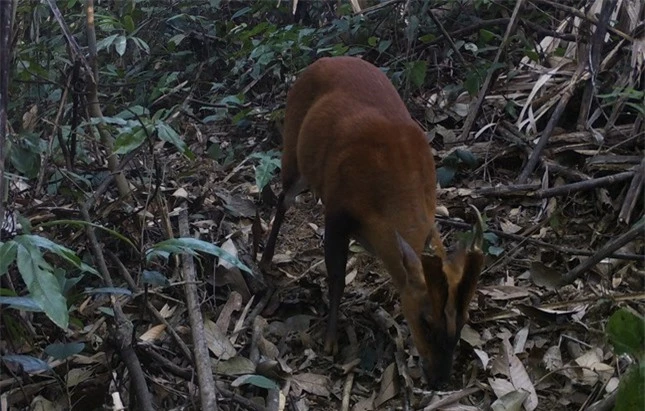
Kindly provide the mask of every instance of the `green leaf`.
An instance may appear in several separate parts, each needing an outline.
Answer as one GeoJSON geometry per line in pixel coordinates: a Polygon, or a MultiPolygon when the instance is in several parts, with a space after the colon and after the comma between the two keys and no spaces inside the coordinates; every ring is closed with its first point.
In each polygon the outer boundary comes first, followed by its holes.
{"type": "Polygon", "coordinates": [[[119,56],[123,56],[125,54],[127,42],[127,38],[123,35],[119,35],[115,41],[115,49],[119,56]]]}
{"type": "Polygon", "coordinates": [[[97,51],[99,51],[110,46],[119,35],[120,34],[114,34],[98,41],[96,45],[97,49],[97,51]]]}
{"type": "Polygon", "coordinates": [[[45,353],[55,358],[56,359],[61,360],[76,354],[82,352],[86,345],[82,342],[77,343],[56,343],[48,345],[45,349],[45,353]]]}
{"type": "Polygon", "coordinates": [[[48,363],[38,358],[26,355],[5,355],[0,357],[5,364],[14,369],[20,369],[27,373],[33,373],[51,370],[51,368],[48,363]]]}
{"type": "Polygon", "coordinates": [[[436,169],[437,179],[441,187],[445,187],[449,186],[452,182],[457,171],[453,168],[447,167],[440,167],[436,169]]]}
{"type": "Polygon", "coordinates": [[[426,75],[427,67],[427,63],[424,61],[415,61],[409,66],[408,73],[409,80],[417,87],[421,87],[424,84],[426,75]]]}
{"type": "Polygon", "coordinates": [[[122,133],[116,137],[114,145],[115,149],[115,154],[127,154],[139,147],[146,139],[146,135],[142,128],[140,128],[135,132],[122,133]]]}
{"type": "Polygon", "coordinates": [[[390,46],[392,44],[392,40],[384,40],[380,42],[379,43],[377,50],[381,53],[385,52],[390,46]]]}
{"type": "Polygon", "coordinates": [[[617,354],[627,353],[640,361],[643,357],[645,341],[645,319],[641,316],[625,308],[621,308],[612,314],[607,323],[606,332],[617,354]]]}
{"type": "Polygon", "coordinates": [[[19,243],[17,251],[17,263],[18,269],[32,297],[43,309],[48,317],[57,325],[62,329],[66,329],[68,325],[69,319],[66,300],[62,293],[60,285],[53,272],[52,268],[44,259],[39,249],[29,242],[19,243]]]}
{"type": "Polygon", "coordinates": [[[197,252],[203,252],[215,256],[224,260],[244,271],[253,274],[252,270],[245,265],[236,257],[230,254],[221,248],[209,242],[193,238],[177,238],[170,239],[157,243],[153,247],[146,251],[146,257],[148,261],[155,256],[160,256],[165,258],[171,253],[186,253],[195,256],[197,252]]]}
{"type": "Polygon", "coordinates": [[[17,247],[15,242],[11,241],[4,243],[0,244],[0,277],[7,272],[9,267],[14,261],[16,258],[16,251],[17,247]]]}
{"type": "Polygon", "coordinates": [[[501,247],[493,245],[490,245],[487,250],[488,254],[495,256],[497,256],[501,255],[504,251],[505,250],[501,247]]]}
{"type": "Polygon", "coordinates": [[[168,142],[174,145],[182,154],[186,155],[189,159],[194,159],[193,153],[189,150],[187,145],[181,138],[179,134],[171,127],[166,123],[162,121],[157,121],[155,124],[158,134],[159,138],[164,141],[168,142]]]}
{"type": "Polygon", "coordinates": [[[459,159],[463,162],[469,167],[472,168],[476,167],[478,163],[477,159],[473,153],[468,150],[460,149],[456,149],[454,153],[457,157],[459,159]]]}
{"type": "Polygon", "coordinates": [[[643,409],[643,404],[645,404],[645,363],[640,363],[632,366],[626,375],[624,375],[619,384],[614,411],[627,411],[643,409]]]}
{"type": "Polygon", "coordinates": [[[128,33],[132,33],[135,29],[135,25],[131,15],[125,15],[123,19],[123,25],[126,30],[128,33]]]}
{"type": "Polygon", "coordinates": [[[464,82],[464,87],[468,92],[472,96],[476,96],[478,92],[480,87],[480,81],[481,79],[478,72],[473,70],[469,72],[464,82]]]}
{"type": "Polygon", "coordinates": [[[42,312],[44,311],[40,305],[33,298],[27,297],[4,296],[0,296],[0,304],[9,305],[10,308],[27,311],[38,312],[42,312]]]}
{"type": "Polygon", "coordinates": [[[258,166],[255,169],[255,174],[256,184],[260,192],[262,191],[267,184],[269,184],[275,174],[275,171],[281,166],[280,159],[276,156],[280,155],[275,149],[265,153],[256,154],[252,156],[260,159],[258,166]]]}
{"type": "Polygon", "coordinates": [[[143,270],[142,277],[143,283],[155,286],[165,287],[170,285],[170,283],[166,276],[158,271],[154,270],[143,270]]]}
{"type": "Polygon", "coordinates": [[[272,380],[260,375],[251,374],[253,375],[245,375],[241,376],[234,380],[231,384],[233,387],[237,387],[241,385],[248,384],[253,385],[260,388],[269,389],[279,389],[278,384],[272,380]]]}
{"type": "Polygon", "coordinates": [[[93,274],[98,274],[98,272],[93,268],[83,263],[79,257],[73,251],[46,238],[38,235],[30,235],[26,234],[15,237],[15,241],[26,246],[28,244],[35,247],[41,248],[54,253],[83,271],[89,272],[93,274]]]}
{"type": "Polygon", "coordinates": [[[496,37],[498,37],[496,34],[488,30],[482,29],[479,30],[479,35],[481,39],[484,43],[488,43],[496,37]]]}

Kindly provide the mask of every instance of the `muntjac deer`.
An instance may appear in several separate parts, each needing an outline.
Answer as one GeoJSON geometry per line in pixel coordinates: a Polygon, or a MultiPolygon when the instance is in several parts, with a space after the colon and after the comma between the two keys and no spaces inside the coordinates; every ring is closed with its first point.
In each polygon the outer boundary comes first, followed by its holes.
{"type": "Polygon", "coordinates": [[[378,68],[358,58],[350,57],[320,58],[303,71],[288,94],[284,126],[281,176],[283,188],[270,234],[261,261],[262,268],[269,266],[274,254],[276,240],[286,212],[300,192],[309,187],[323,201],[325,217],[324,254],[328,277],[330,307],[324,348],[327,353],[337,354],[337,325],[340,300],[344,290],[349,241],[352,236],[382,260],[400,295],[402,311],[411,331],[413,341],[422,359],[422,368],[430,386],[435,388],[448,380],[452,366],[453,352],[468,317],[468,306],[474,294],[483,263],[481,217],[476,209],[477,223],[473,243],[448,257],[435,226],[436,178],[433,156],[424,133],[412,118],[391,82],[378,68]],[[433,255],[423,252],[429,244],[434,250],[433,255]]]}

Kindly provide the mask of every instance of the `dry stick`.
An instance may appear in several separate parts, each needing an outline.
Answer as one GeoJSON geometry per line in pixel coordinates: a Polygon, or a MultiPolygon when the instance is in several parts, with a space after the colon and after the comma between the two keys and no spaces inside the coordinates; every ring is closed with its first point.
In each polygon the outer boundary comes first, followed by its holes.
{"type": "MultiPolygon", "coordinates": [[[[194,261],[191,255],[186,254],[182,255],[183,271],[187,307],[192,336],[194,347],[194,353],[197,377],[200,390],[201,410],[217,410],[217,401],[215,389],[215,384],[212,372],[211,362],[206,341],[204,329],[204,323],[199,302],[199,296],[197,288],[197,281],[195,272],[194,261]]],[[[180,236],[186,238],[190,237],[187,208],[185,203],[179,213],[179,232],[180,236]]]]}
{"type": "Polygon", "coordinates": [[[452,49],[459,59],[462,66],[467,67],[469,66],[460,52],[459,49],[454,42],[452,38],[440,21],[437,18],[434,14],[431,9],[428,9],[428,13],[431,18],[435,24],[440,30],[452,49]]]}
{"type": "MultiPolygon", "coordinates": [[[[133,326],[131,322],[125,317],[120,304],[112,294],[110,297],[113,309],[116,329],[116,333],[112,337],[115,343],[115,347],[119,353],[122,360],[130,373],[137,400],[138,409],[149,411],[155,410],[152,404],[152,398],[148,389],[144,373],[139,360],[132,345],[133,326]]],[[[88,223],[85,227],[86,234],[90,243],[97,266],[102,275],[104,283],[108,287],[113,287],[113,283],[103,253],[102,249],[96,237],[93,226],[88,223]]],[[[88,207],[88,201],[81,208],[81,212],[84,220],[89,223],[92,221],[89,214],[88,207]]],[[[130,408],[134,408],[134,404],[130,404],[130,408]]]]}
{"type": "Polygon", "coordinates": [[[645,233],[645,218],[641,218],[629,231],[610,241],[597,251],[595,255],[584,261],[563,276],[564,283],[571,283],[583,273],[594,266],[606,257],[610,256],[612,252],[624,246],[639,236],[643,236],[645,233]]]}
{"type": "Polygon", "coordinates": [[[7,128],[8,87],[10,70],[9,69],[11,58],[10,53],[11,49],[10,45],[12,12],[12,2],[5,3],[3,2],[0,6],[0,229],[3,228],[5,215],[5,185],[7,180],[5,178],[5,144],[7,128]]]}
{"type": "Polygon", "coordinates": [[[482,389],[478,387],[472,387],[465,389],[461,390],[447,396],[436,402],[429,405],[422,410],[425,411],[431,411],[446,407],[455,403],[466,397],[475,393],[482,389]]]}
{"type": "Polygon", "coordinates": [[[591,45],[589,52],[588,70],[590,71],[591,75],[587,82],[583,93],[582,100],[578,117],[578,128],[586,129],[592,125],[587,124],[596,86],[595,82],[599,67],[608,24],[611,13],[616,4],[617,0],[604,0],[602,6],[599,21],[591,40],[591,45]]]}
{"type": "Polygon", "coordinates": [[[612,393],[608,394],[605,398],[594,403],[589,406],[585,411],[609,411],[613,410],[615,405],[618,389],[615,389],[612,393]]]}
{"type": "Polygon", "coordinates": [[[576,71],[573,75],[569,83],[564,89],[562,97],[559,101],[540,138],[523,170],[522,170],[518,179],[518,183],[521,184],[526,183],[530,175],[534,170],[538,163],[542,152],[546,146],[550,136],[552,135],[554,129],[563,113],[566,106],[571,97],[578,82],[588,77],[588,72],[584,71],[582,65],[579,65],[576,71]]]}
{"type": "MultiPolygon", "coordinates": [[[[166,320],[152,303],[152,302],[146,299],[146,304],[148,309],[159,322],[162,323],[175,341],[188,361],[194,364],[193,358],[189,348],[188,347],[171,324],[166,320]]],[[[109,250],[105,250],[108,256],[116,265],[119,273],[125,280],[133,293],[138,294],[142,292],[137,286],[134,280],[125,266],[119,258],[114,253],[109,250]]]]}
{"type": "MultiPolygon", "coordinates": [[[[583,256],[592,256],[596,254],[596,251],[591,251],[560,246],[545,242],[540,240],[522,236],[517,234],[506,233],[500,230],[490,229],[485,230],[494,234],[500,237],[507,238],[514,241],[524,241],[538,246],[545,247],[567,254],[583,256]]],[[[461,229],[469,229],[473,227],[470,224],[460,221],[453,220],[443,217],[438,216],[436,221],[461,229]]],[[[626,253],[614,253],[608,256],[615,259],[645,261],[645,255],[626,253]]]]}
{"type": "Polygon", "coordinates": [[[504,197],[527,197],[539,199],[568,195],[575,192],[587,191],[628,180],[634,176],[634,171],[628,171],[603,177],[596,178],[546,189],[541,189],[534,191],[529,190],[531,186],[537,186],[537,184],[522,184],[507,186],[501,186],[476,190],[472,193],[476,194],[474,195],[504,197]]]}
{"type": "MultiPolygon", "coordinates": [[[[565,5],[555,1],[549,0],[532,0],[536,3],[546,4],[551,6],[555,8],[563,10],[577,17],[590,22],[595,25],[599,25],[598,20],[594,17],[588,15],[576,8],[565,5]]],[[[610,26],[606,28],[610,32],[634,44],[635,39],[629,35],[621,31],[610,26]]]]}
{"type": "Polygon", "coordinates": [[[487,187],[475,190],[474,190],[473,194],[481,196],[506,197],[509,196],[526,196],[530,193],[540,188],[542,184],[535,184],[531,183],[531,184],[506,185],[494,187],[487,187]]]}
{"type": "MultiPolygon", "coordinates": [[[[468,116],[465,121],[463,130],[459,140],[464,141],[466,140],[473,126],[481,106],[491,84],[493,75],[496,70],[490,69],[479,92],[475,105],[470,107],[468,116]]],[[[496,56],[491,66],[493,67],[498,63],[505,48],[509,40],[511,34],[515,29],[516,24],[519,11],[524,1],[522,0],[517,0],[516,4],[509,22],[503,39],[500,45],[496,56]]]]}
{"type": "Polygon", "coordinates": [[[528,193],[528,197],[540,199],[558,196],[565,196],[575,192],[588,191],[600,187],[608,186],[614,184],[633,178],[634,174],[634,171],[627,171],[621,173],[574,183],[545,189],[538,190],[532,193],[528,193]]]}
{"type": "Polygon", "coordinates": [[[414,385],[405,365],[405,361],[403,357],[404,348],[403,345],[403,338],[401,329],[392,316],[381,307],[375,304],[370,304],[371,308],[369,311],[372,313],[372,317],[382,329],[394,342],[396,347],[395,356],[395,362],[397,366],[398,373],[403,379],[405,383],[405,386],[403,390],[403,409],[405,410],[409,409],[409,392],[414,386],[414,385]],[[392,336],[390,329],[394,329],[396,333],[396,337],[392,336]]]}
{"type": "Polygon", "coordinates": [[[349,411],[350,403],[350,397],[354,379],[354,372],[350,372],[348,375],[344,385],[343,392],[342,400],[341,411],[349,411]]]}
{"type": "MultiPolygon", "coordinates": [[[[116,171],[118,163],[118,157],[114,153],[114,138],[110,133],[104,119],[98,96],[98,84],[99,72],[97,62],[97,50],[94,11],[94,0],[86,0],[86,33],[87,37],[91,71],[86,74],[89,78],[86,91],[87,95],[88,111],[90,116],[99,120],[96,126],[101,142],[104,146],[107,152],[107,161],[109,170],[115,174],[115,178],[116,186],[121,197],[124,198],[131,194],[129,185],[124,174],[116,171]]],[[[78,52],[81,56],[84,63],[86,63],[82,53],[78,52]]],[[[51,4],[52,0],[48,0],[51,8],[56,6],[51,4]]],[[[63,23],[62,19],[59,23],[63,27],[63,23]]],[[[73,49],[71,42],[70,49],[73,49]]],[[[77,43],[76,50],[79,50],[77,43]]]]}
{"type": "Polygon", "coordinates": [[[636,171],[622,205],[619,215],[619,222],[622,223],[629,224],[632,213],[641,194],[645,177],[645,158],[644,158],[636,171]]]}
{"type": "Polygon", "coordinates": [[[590,180],[591,177],[579,171],[572,169],[566,167],[554,161],[544,158],[541,161],[543,167],[548,169],[549,172],[563,176],[566,179],[577,182],[582,181],[590,180]]]}

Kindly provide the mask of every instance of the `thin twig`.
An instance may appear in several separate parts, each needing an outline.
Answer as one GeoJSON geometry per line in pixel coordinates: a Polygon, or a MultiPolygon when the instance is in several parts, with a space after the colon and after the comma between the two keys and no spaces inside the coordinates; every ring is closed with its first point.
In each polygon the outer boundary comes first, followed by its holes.
{"type": "MultiPolygon", "coordinates": [[[[185,254],[182,256],[183,264],[183,272],[185,283],[186,302],[194,347],[194,352],[198,383],[200,388],[201,409],[206,410],[217,410],[217,400],[215,390],[215,384],[204,329],[204,324],[199,302],[199,297],[193,259],[191,255],[185,254]]],[[[185,238],[190,236],[188,221],[188,215],[185,203],[179,213],[179,230],[180,236],[185,238]]]]}
{"type": "Polygon", "coordinates": [[[430,8],[428,11],[430,17],[437,27],[439,28],[443,35],[445,40],[447,40],[451,48],[460,61],[461,65],[465,68],[469,66],[450,35],[445,28],[441,22],[434,14],[430,8]]]}
{"type": "MultiPolygon", "coordinates": [[[[115,322],[115,332],[111,337],[117,351],[118,351],[123,362],[129,371],[136,395],[137,403],[137,408],[146,411],[153,411],[152,398],[148,388],[141,364],[136,354],[132,345],[133,327],[132,323],[125,317],[119,302],[112,294],[110,297],[113,309],[115,322]]],[[[113,287],[113,282],[100,245],[94,231],[94,227],[90,224],[86,224],[85,229],[87,237],[93,252],[93,257],[107,287],[113,287]]],[[[89,223],[92,221],[89,214],[88,207],[89,200],[80,207],[83,219],[89,223]]],[[[133,409],[135,404],[130,404],[133,409]]]]}
{"type": "Polygon", "coordinates": [[[563,91],[562,95],[554,111],[540,137],[528,161],[518,178],[518,184],[525,184],[529,177],[536,167],[540,159],[540,157],[562,115],[567,104],[571,98],[576,87],[579,82],[587,79],[589,74],[581,63],[563,91]]]}
{"type": "Polygon", "coordinates": [[[595,255],[581,263],[573,269],[563,276],[563,281],[568,284],[573,282],[579,276],[594,266],[605,258],[609,256],[616,250],[624,246],[635,239],[645,234],[645,218],[641,218],[629,231],[610,241],[597,251],[595,255]]]}
{"type": "MultiPolygon", "coordinates": [[[[498,70],[490,69],[480,89],[476,103],[469,108],[469,113],[465,121],[463,129],[460,138],[461,141],[465,141],[470,133],[478,114],[483,101],[487,94],[494,74],[498,70]]],[[[499,47],[496,55],[491,67],[494,67],[499,61],[509,41],[510,35],[514,32],[517,21],[519,11],[524,1],[522,0],[517,0],[511,17],[506,29],[504,37],[499,47]]]]}
{"type": "MultiPolygon", "coordinates": [[[[152,303],[152,302],[146,299],[146,307],[160,323],[164,324],[165,327],[188,361],[194,364],[193,358],[189,348],[171,324],[162,315],[152,303]]],[[[134,280],[125,266],[119,258],[114,253],[109,250],[105,250],[108,256],[116,266],[119,273],[125,280],[133,293],[138,294],[142,292],[137,286],[134,280]]]]}

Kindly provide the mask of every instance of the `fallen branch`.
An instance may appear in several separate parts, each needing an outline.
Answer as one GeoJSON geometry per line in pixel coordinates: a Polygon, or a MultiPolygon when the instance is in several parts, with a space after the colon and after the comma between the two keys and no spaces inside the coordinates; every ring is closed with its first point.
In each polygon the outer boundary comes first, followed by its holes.
{"type": "Polygon", "coordinates": [[[629,224],[632,213],[641,194],[645,177],[645,157],[636,171],[624,200],[620,211],[618,220],[621,223],[629,224]]]}
{"type": "MultiPolygon", "coordinates": [[[[186,297],[186,302],[191,330],[197,377],[200,390],[201,410],[214,410],[218,409],[211,363],[204,331],[204,323],[199,303],[200,299],[198,293],[193,257],[185,253],[182,257],[183,263],[183,269],[184,285],[186,297]]],[[[185,204],[179,213],[179,232],[181,237],[190,237],[187,208],[185,204]]]]}
{"type": "MultiPolygon", "coordinates": [[[[584,256],[594,256],[598,251],[591,251],[560,246],[540,240],[516,234],[506,233],[500,230],[492,229],[488,228],[486,231],[493,233],[497,236],[515,241],[524,241],[531,244],[552,249],[566,254],[584,256]]],[[[645,255],[640,254],[622,253],[613,253],[607,257],[616,259],[640,261],[645,261],[645,255]]],[[[469,224],[461,221],[454,220],[444,217],[437,217],[437,221],[460,229],[469,229],[473,227],[469,224]]]]}
{"type": "Polygon", "coordinates": [[[473,194],[481,196],[503,197],[514,196],[526,196],[530,193],[540,188],[542,186],[539,184],[532,184],[524,184],[510,185],[491,187],[487,187],[478,189],[473,192],[473,194]]]}
{"type": "Polygon", "coordinates": [[[634,176],[634,171],[628,171],[624,172],[599,178],[592,179],[570,184],[544,189],[537,190],[533,193],[527,193],[529,197],[540,199],[558,196],[565,196],[575,192],[579,192],[591,190],[601,187],[612,185],[629,179],[634,176]]]}
{"type": "Polygon", "coordinates": [[[573,282],[579,276],[594,266],[605,258],[610,256],[613,252],[629,243],[638,237],[645,235],[645,218],[641,218],[629,231],[610,241],[597,251],[595,255],[581,263],[573,269],[563,276],[563,282],[568,284],[573,282]]]}
{"type": "Polygon", "coordinates": [[[590,179],[560,186],[544,189],[534,190],[540,186],[539,184],[521,184],[506,186],[502,186],[478,189],[473,192],[474,195],[499,197],[528,197],[537,199],[541,199],[559,196],[565,196],[572,193],[592,190],[597,188],[611,185],[628,180],[634,176],[634,171],[628,171],[598,178],[590,179]]]}

